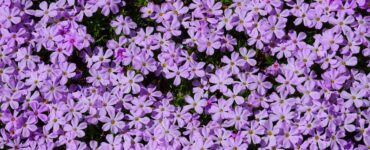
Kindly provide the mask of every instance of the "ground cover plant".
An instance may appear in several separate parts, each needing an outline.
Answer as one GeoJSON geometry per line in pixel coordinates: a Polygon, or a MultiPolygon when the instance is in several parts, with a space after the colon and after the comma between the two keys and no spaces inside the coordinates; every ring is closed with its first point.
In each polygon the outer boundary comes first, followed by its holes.
{"type": "Polygon", "coordinates": [[[370,149],[370,58],[370,16],[370,2],[365,0],[177,0],[0,0],[0,149],[76,149],[80,150],[95,149],[107,150],[134,149],[241,149],[328,149],[337,150],[352,149],[361,150],[370,149]]]}

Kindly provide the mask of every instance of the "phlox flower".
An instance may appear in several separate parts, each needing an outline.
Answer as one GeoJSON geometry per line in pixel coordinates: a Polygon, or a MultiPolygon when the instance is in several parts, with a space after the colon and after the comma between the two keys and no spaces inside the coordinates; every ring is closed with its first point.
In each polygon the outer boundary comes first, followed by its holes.
{"type": "Polygon", "coordinates": [[[119,8],[118,6],[122,4],[123,5],[125,5],[125,2],[122,3],[120,0],[98,0],[98,4],[101,8],[102,6],[102,14],[106,16],[108,16],[112,10],[113,15],[114,14],[115,14],[119,12],[119,8]]]}
{"type": "Polygon", "coordinates": [[[121,135],[115,136],[111,135],[113,134],[108,134],[106,137],[106,139],[108,143],[104,142],[99,147],[98,149],[100,150],[101,148],[101,150],[106,149],[118,150],[122,149],[122,137],[121,135]]]}
{"type": "Polygon", "coordinates": [[[87,123],[83,122],[82,123],[78,123],[78,121],[76,120],[72,120],[71,124],[67,124],[63,127],[65,131],[70,132],[75,136],[80,137],[81,137],[85,136],[85,132],[83,131],[86,127],[87,129],[87,123]]]}
{"type": "Polygon", "coordinates": [[[346,101],[344,105],[344,106],[348,108],[353,106],[353,105],[358,108],[362,107],[364,103],[366,103],[367,100],[365,99],[363,99],[366,94],[366,90],[358,88],[350,88],[350,93],[346,91],[342,91],[340,94],[341,97],[347,100],[346,101]]]}
{"type": "Polygon", "coordinates": [[[125,115],[121,112],[116,113],[113,111],[108,111],[108,116],[103,116],[98,120],[101,120],[104,124],[102,128],[104,131],[108,131],[109,130],[113,133],[117,133],[119,130],[123,128],[125,124],[122,120],[124,116],[125,115]]]}
{"type": "Polygon", "coordinates": [[[115,32],[118,36],[119,35],[122,33],[126,35],[129,35],[130,34],[130,30],[135,29],[137,26],[135,22],[133,22],[131,18],[126,16],[127,17],[124,17],[121,15],[117,17],[116,20],[112,21],[111,24],[112,27],[116,27],[115,32]]]}
{"type": "Polygon", "coordinates": [[[40,3],[39,6],[41,10],[35,10],[35,11],[34,15],[38,17],[42,17],[42,21],[43,19],[46,23],[50,18],[57,16],[58,10],[57,12],[57,7],[55,3],[51,3],[49,6],[48,3],[45,1],[44,1],[40,3]]]}
{"type": "Polygon", "coordinates": [[[201,99],[201,94],[195,94],[194,97],[188,96],[190,95],[185,96],[185,101],[189,104],[184,107],[184,109],[190,110],[188,109],[194,109],[197,113],[201,114],[203,111],[203,107],[207,106],[207,101],[202,98],[201,99]]]}
{"type": "Polygon", "coordinates": [[[216,121],[220,119],[224,119],[224,115],[226,117],[230,112],[231,104],[232,106],[233,101],[221,99],[219,99],[217,104],[213,104],[209,110],[209,114],[210,113],[212,114],[212,118],[215,122],[216,121]]]}
{"type": "Polygon", "coordinates": [[[300,85],[303,82],[304,78],[300,77],[299,77],[292,72],[293,71],[286,70],[284,73],[285,79],[284,77],[279,75],[276,79],[276,81],[280,83],[281,85],[277,87],[277,90],[280,91],[284,92],[284,91],[289,93],[292,94],[295,92],[295,88],[292,86],[296,85],[300,85]]]}
{"type": "Polygon", "coordinates": [[[4,26],[8,28],[11,27],[12,24],[17,24],[21,22],[21,17],[18,16],[20,12],[20,10],[16,7],[13,8],[5,7],[2,9],[1,10],[1,14],[2,14],[0,18],[1,21],[4,26]]]}
{"type": "Polygon", "coordinates": [[[216,70],[216,74],[214,75],[212,74],[209,80],[209,82],[215,84],[210,87],[210,91],[213,92],[217,90],[221,91],[222,92],[227,92],[227,85],[229,85],[233,83],[234,82],[232,78],[230,78],[231,74],[226,72],[225,70],[219,69],[220,70],[216,70]]]}
{"type": "Polygon", "coordinates": [[[219,38],[216,36],[213,36],[209,37],[203,37],[198,40],[198,49],[201,53],[202,52],[206,51],[206,54],[209,55],[213,55],[215,51],[215,49],[219,49],[221,45],[220,41],[219,43],[219,38]]]}

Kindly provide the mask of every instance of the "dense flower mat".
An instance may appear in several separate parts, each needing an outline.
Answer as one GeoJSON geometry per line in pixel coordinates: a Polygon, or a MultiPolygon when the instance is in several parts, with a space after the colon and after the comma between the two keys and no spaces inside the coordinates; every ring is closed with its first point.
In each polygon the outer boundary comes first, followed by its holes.
{"type": "Polygon", "coordinates": [[[0,149],[103,149],[168,149],[241,149],[330,149],[334,150],[353,149],[370,149],[370,73],[370,42],[370,2],[365,0],[168,0],[52,0],[45,1],[16,0],[0,0],[0,149]]]}

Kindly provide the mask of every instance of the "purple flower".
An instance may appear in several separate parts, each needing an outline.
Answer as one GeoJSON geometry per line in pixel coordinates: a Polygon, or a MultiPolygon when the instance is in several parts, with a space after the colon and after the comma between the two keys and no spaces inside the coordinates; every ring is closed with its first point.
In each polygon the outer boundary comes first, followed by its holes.
{"type": "Polygon", "coordinates": [[[65,131],[70,132],[75,136],[79,137],[83,137],[85,136],[85,132],[83,131],[86,127],[87,129],[87,124],[84,122],[83,122],[79,124],[77,120],[73,120],[72,119],[71,124],[66,124],[63,128],[65,131]]]}
{"type": "Polygon", "coordinates": [[[170,72],[169,72],[166,74],[166,78],[175,78],[173,83],[176,87],[177,86],[181,83],[181,77],[183,78],[187,78],[189,75],[188,69],[187,68],[183,66],[179,68],[176,66],[172,66],[174,67],[169,67],[170,72]]]}
{"type": "Polygon", "coordinates": [[[22,133],[20,134],[24,137],[29,137],[32,131],[33,132],[37,130],[37,125],[36,127],[37,120],[34,118],[29,118],[24,120],[20,123],[19,124],[19,128],[16,132],[22,133]]]}
{"type": "MultiPolygon", "coordinates": [[[[278,127],[274,126],[272,121],[270,120],[266,121],[263,125],[264,129],[265,127],[265,132],[266,136],[265,136],[261,139],[269,145],[266,147],[273,147],[277,145],[277,135],[279,134],[280,130],[278,127]]],[[[288,136],[287,138],[289,138],[288,136]]]]}
{"type": "Polygon", "coordinates": [[[48,7],[48,3],[45,1],[44,1],[40,3],[39,6],[41,10],[35,10],[35,11],[34,15],[38,17],[42,17],[43,18],[40,20],[44,20],[46,23],[49,19],[49,18],[57,16],[58,11],[55,9],[57,9],[57,5],[56,7],[55,3],[51,3],[48,7]]]}
{"type": "Polygon", "coordinates": [[[272,84],[271,83],[267,81],[265,83],[266,76],[260,73],[257,76],[253,75],[252,75],[247,79],[248,85],[247,84],[248,89],[253,90],[257,90],[258,93],[263,95],[264,94],[266,93],[266,90],[271,88],[272,86],[272,84]]]}
{"type": "Polygon", "coordinates": [[[63,84],[67,83],[68,79],[73,77],[77,74],[74,72],[76,69],[76,65],[72,63],[70,64],[69,64],[66,62],[60,64],[60,68],[62,73],[60,83],[63,84]]]}
{"type": "Polygon", "coordinates": [[[324,149],[329,146],[329,144],[325,137],[326,137],[325,132],[323,135],[323,132],[318,131],[313,135],[314,136],[310,138],[301,145],[303,149],[304,148],[308,148],[309,146],[309,149],[324,149]]]}
{"type": "Polygon", "coordinates": [[[111,24],[112,27],[116,27],[115,32],[118,36],[119,35],[123,32],[123,34],[128,35],[130,34],[130,30],[133,29],[135,29],[137,26],[135,22],[133,22],[131,18],[126,16],[124,19],[122,15],[119,16],[115,19],[117,20],[112,21],[111,24]]]}
{"type": "Polygon", "coordinates": [[[168,21],[163,22],[163,26],[159,26],[158,25],[157,30],[164,33],[165,34],[174,35],[172,36],[177,36],[181,35],[181,31],[179,30],[178,30],[180,26],[180,22],[176,20],[174,20],[170,21],[172,22],[168,21]]]}
{"type": "Polygon", "coordinates": [[[225,70],[219,69],[220,70],[216,70],[216,74],[212,74],[209,80],[209,82],[215,84],[211,86],[210,89],[211,92],[216,92],[214,91],[219,90],[221,92],[227,92],[227,85],[229,85],[233,83],[234,82],[232,78],[230,78],[231,74],[226,72],[225,70]]]}
{"type": "Polygon", "coordinates": [[[179,126],[180,127],[184,127],[184,125],[188,122],[189,122],[192,117],[192,115],[186,111],[188,110],[186,109],[178,109],[173,116],[174,116],[175,123],[176,121],[179,126]]]}
{"type": "Polygon", "coordinates": [[[108,111],[108,113],[109,117],[105,116],[105,115],[100,118],[99,120],[101,120],[104,124],[102,128],[104,131],[108,131],[109,130],[114,133],[116,133],[121,129],[123,128],[125,124],[122,120],[124,116],[125,115],[121,112],[116,113],[113,111],[108,111]]]}
{"type": "Polygon", "coordinates": [[[62,99],[63,97],[63,93],[67,91],[65,87],[61,85],[60,86],[58,82],[55,78],[54,80],[48,80],[40,90],[45,94],[43,96],[49,101],[58,101],[62,99]]]}
{"type": "Polygon", "coordinates": [[[93,66],[91,67],[95,68],[99,68],[102,64],[110,62],[110,59],[109,59],[113,54],[112,50],[108,49],[104,54],[104,52],[102,48],[99,48],[99,50],[98,54],[93,56],[92,59],[95,62],[93,66]]]}
{"type": "Polygon", "coordinates": [[[366,95],[366,90],[357,88],[350,88],[350,93],[349,93],[346,91],[342,91],[340,94],[340,96],[346,100],[344,104],[344,106],[348,108],[354,105],[355,107],[360,108],[362,106],[363,106],[365,99],[361,99],[366,95]]]}
{"type": "Polygon", "coordinates": [[[226,30],[231,30],[233,27],[234,26],[231,21],[232,21],[232,9],[228,9],[224,10],[224,16],[222,16],[221,20],[218,24],[217,28],[221,28],[225,27],[226,30]]]}
{"type": "Polygon", "coordinates": [[[322,73],[322,77],[324,80],[325,84],[335,89],[339,89],[342,85],[346,81],[348,77],[343,75],[344,74],[340,74],[342,73],[334,69],[330,69],[332,70],[326,71],[323,75],[322,73]]]}
{"type": "Polygon", "coordinates": [[[231,113],[227,113],[225,117],[226,117],[227,121],[224,122],[224,124],[226,127],[235,126],[236,129],[240,130],[247,124],[248,116],[252,115],[247,111],[245,109],[244,111],[242,107],[236,107],[234,111],[231,111],[231,113]]]}
{"type": "Polygon", "coordinates": [[[280,145],[281,143],[281,147],[286,148],[290,148],[294,147],[299,144],[301,143],[299,143],[302,139],[302,138],[299,134],[299,130],[296,128],[290,126],[286,127],[288,128],[280,127],[282,129],[282,133],[277,137],[277,141],[280,145]]]}
{"type": "Polygon", "coordinates": [[[18,50],[15,60],[19,62],[19,66],[20,68],[24,68],[27,67],[29,69],[34,69],[36,66],[35,62],[36,63],[40,61],[40,58],[37,56],[35,56],[31,54],[33,52],[28,48],[22,48],[18,50]]]}
{"type": "Polygon", "coordinates": [[[212,118],[214,121],[218,121],[220,119],[224,119],[224,116],[227,116],[229,114],[230,108],[233,103],[233,101],[221,99],[219,99],[217,105],[215,104],[213,104],[209,110],[209,114],[210,113],[212,114],[212,118]]]}
{"type": "Polygon", "coordinates": [[[185,106],[184,105],[184,109],[189,110],[189,109],[193,109],[199,114],[201,114],[203,111],[203,107],[207,106],[207,104],[206,100],[202,99],[200,94],[195,94],[194,97],[189,96],[185,96],[185,101],[189,104],[185,106]]]}
{"type": "Polygon", "coordinates": [[[282,30],[285,28],[285,20],[281,20],[279,19],[275,16],[269,16],[267,20],[265,22],[263,27],[262,27],[264,36],[265,35],[266,37],[267,35],[267,39],[271,39],[274,35],[278,38],[282,38],[285,34],[286,33],[282,30]]]}
{"type": "Polygon", "coordinates": [[[284,55],[285,58],[290,58],[292,56],[292,52],[295,50],[295,46],[291,44],[286,43],[282,43],[280,44],[276,47],[272,49],[272,52],[273,54],[277,53],[277,58],[281,59],[284,55]]]}
{"type": "Polygon", "coordinates": [[[201,62],[197,63],[191,63],[189,70],[189,78],[198,77],[202,77],[206,74],[205,73],[203,69],[205,65],[205,63],[204,62],[201,62]]]}
{"type": "Polygon", "coordinates": [[[17,24],[21,22],[21,17],[18,16],[20,12],[20,10],[16,7],[12,8],[12,9],[8,7],[6,7],[0,11],[2,15],[1,15],[0,19],[3,25],[8,28],[13,24],[17,24]]]}
{"type": "Polygon", "coordinates": [[[291,122],[291,118],[292,119],[295,117],[293,112],[291,112],[291,106],[287,104],[287,105],[282,106],[278,106],[276,105],[271,107],[272,114],[270,114],[270,119],[273,121],[277,121],[276,127],[283,127],[284,124],[289,123],[291,122]]]}
{"type": "Polygon", "coordinates": [[[150,72],[154,72],[157,68],[156,64],[157,62],[152,58],[148,55],[138,55],[140,56],[135,56],[132,63],[133,63],[133,66],[135,70],[139,70],[145,75],[146,75],[150,72]]]}
{"type": "Polygon", "coordinates": [[[166,15],[177,17],[181,15],[183,15],[187,13],[189,9],[189,8],[183,5],[185,4],[181,1],[175,1],[174,4],[173,2],[171,6],[170,4],[170,10],[166,15]]]}
{"type": "Polygon", "coordinates": [[[134,125],[136,129],[141,129],[143,125],[144,125],[148,124],[150,120],[149,119],[148,117],[144,117],[143,118],[142,113],[138,112],[132,112],[131,115],[128,115],[128,119],[131,121],[127,124],[130,126],[131,129],[134,125]]]}
{"type": "Polygon", "coordinates": [[[142,18],[146,18],[152,16],[154,14],[155,6],[152,2],[150,2],[146,5],[148,6],[141,7],[140,12],[142,13],[141,16],[142,18]]]}
{"type": "Polygon", "coordinates": [[[238,9],[234,12],[236,12],[235,17],[238,19],[233,19],[234,26],[236,26],[236,30],[240,32],[241,31],[242,31],[247,28],[247,22],[251,20],[251,16],[247,13],[247,11],[239,9],[238,9]]]}
{"type": "Polygon", "coordinates": [[[244,64],[248,64],[250,66],[255,66],[257,62],[256,61],[256,60],[252,58],[256,55],[256,52],[252,49],[248,51],[247,49],[243,47],[244,48],[240,48],[239,50],[242,57],[242,60],[244,64]]]}
{"type": "Polygon", "coordinates": [[[330,148],[336,149],[340,149],[340,147],[344,147],[344,146],[346,143],[346,141],[341,138],[344,138],[345,136],[345,132],[341,130],[339,130],[339,131],[331,133],[330,134],[330,139],[329,144],[330,142],[330,148]]]}
{"type": "Polygon", "coordinates": [[[215,51],[215,49],[219,49],[221,45],[217,36],[213,36],[211,37],[203,37],[198,40],[198,49],[201,53],[202,52],[206,51],[206,54],[209,55],[213,55],[215,51]]]}
{"type": "Polygon", "coordinates": [[[324,48],[334,50],[332,51],[337,51],[339,48],[339,43],[340,45],[343,41],[343,36],[341,34],[337,34],[331,30],[327,30],[329,31],[324,32],[321,38],[322,38],[322,43],[324,48]]]}
{"type": "Polygon", "coordinates": [[[48,107],[43,104],[41,104],[37,102],[32,102],[31,101],[30,106],[32,109],[33,110],[26,113],[29,115],[29,118],[33,118],[37,120],[39,119],[44,122],[46,122],[48,120],[48,116],[44,114],[43,113],[48,111],[48,107]]]}
{"type": "Polygon", "coordinates": [[[309,13],[308,12],[308,17],[311,18],[312,22],[311,26],[314,26],[316,30],[317,29],[321,29],[323,25],[323,23],[326,23],[329,19],[329,15],[323,14],[323,11],[313,10],[309,13]]]}
{"type": "Polygon", "coordinates": [[[98,0],[98,3],[97,3],[102,9],[102,13],[106,16],[108,16],[110,13],[111,10],[113,14],[115,14],[119,12],[119,8],[118,5],[123,4],[121,5],[125,5],[125,2],[122,3],[120,0],[98,0]]]}
{"type": "Polygon", "coordinates": [[[348,25],[352,24],[354,21],[354,17],[350,15],[345,18],[345,14],[340,14],[339,13],[338,18],[332,18],[334,17],[329,18],[329,23],[334,24],[333,30],[335,30],[340,31],[340,30],[344,33],[352,32],[351,28],[348,25]]]}
{"type": "Polygon", "coordinates": [[[231,55],[231,59],[225,56],[221,59],[221,63],[222,62],[226,64],[223,69],[231,72],[234,74],[236,74],[240,71],[239,68],[240,67],[244,66],[245,63],[243,63],[242,59],[239,58],[239,54],[235,52],[234,51],[231,55]]]}
{"type": "Polygon", "coordinates": [[[0,149],[123,149],[247,149],[251,146],[261,149],[348,149],[360,150],[368,149],[370,145],[370,100],[370,76],[368,70],[370,66],[369,30],[370,16],[365,13],[370,11],[366,0],[334,1],[227,0],[195,0],[187,1],[175,0],[157,1],[91,0],[62,0],[54,2],[46,1],[33,2],[29,0],[0,0],[0,127],[0,149]]]}
{"type": "Polygon", "coordinates": [[[114,137],[112,134],[108,134],[106,137],[106,139],[108,143],[104,142],[103,142],[99,148],[100,149],[110,149],[117,150],[122,149],[122,136],[120,135],[114,137]]]}
{"type": "Polygon", "coordinates": [[[259,125],[259,123],[255,121],[254,121],[250,123],[250,127],[246,127],[246,131],[242,132],[242,136],[245,136],[247,141],[249,144],[254,143],[260,143],[261,139],[259,136],[259,135],[263,135],[265,131],[266,130],[262,127],[264,126],[259,125]]]}
{"type": "Polygon", "coordinates": [[[48,130],[53,129],[53,132],[55,132],[59,130],[62,125],[63,127],[66,123],[65,118],[63,116],[63,112],[59,111],[52,110],[50,113],[49,117],[48,115],[49,120],[47,124],[45,125],[45,129],[48,130]]]}
{"type": "Polygon", "coordinates": [[[293,94],[295,91],[295,87],[294,89],[293,85],[298,85],[302,83],[304,79],[296,75],[291,71],[288,70],[284,72],[284,74],[285,78],[281,77],[283,76],[278,76],[276,79],[277,82],[281,83],[281,85],[277,87],[277,89],[278,91],[287,92],[291,94],[293,94]]]}
{"type": "Polygon", "coordinates": [[[239,105],[243,103],[244,103],[244,98],[242,96],[238,96],[239,94],[240,92],[241,94],[242,88],[243,87],[237,85],[233,86],[233,90],[232,91],[230,90],[226,91],[228,92],[224,94],[229,97],[228,101],[234,101],[237,102],[235,103],[239,105]]]}

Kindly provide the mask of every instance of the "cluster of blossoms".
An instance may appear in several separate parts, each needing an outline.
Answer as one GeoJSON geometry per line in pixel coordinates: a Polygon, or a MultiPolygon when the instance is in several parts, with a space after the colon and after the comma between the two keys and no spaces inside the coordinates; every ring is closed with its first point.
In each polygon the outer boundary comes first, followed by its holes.
{"type": "Polygon", "coordinates": [[[320,0],[308,2],[301,0],[231,0],[225,3],[215,0],[195,0],[191,1],[169,0],[160,3],[148,2],[138,10],[141,18],[132,18],[124,12],[131,11],[127,1],[115,0],[58,0],[54,2],[23,0],[0,0],[0,148],[13,149],[49,149],[60,148],[84,150],[89,149],[244,149],[250,148],[277,149],[356,149],[361,150],[370,149],[370,62],[370,16],[365,15],[370,11],[369,2],[365,0],[320,0]],[[96,46],[83,21],[98,13],[111,18],[110,27],[115,35],[103,45],[96,46]],[[149,21],[152,26],[143,26],[133,20],[149,21]]]}

